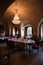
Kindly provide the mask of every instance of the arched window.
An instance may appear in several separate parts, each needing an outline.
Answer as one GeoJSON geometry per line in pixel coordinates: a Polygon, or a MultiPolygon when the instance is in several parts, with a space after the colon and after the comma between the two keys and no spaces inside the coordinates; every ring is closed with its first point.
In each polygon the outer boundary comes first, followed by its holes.
{"type": "Polygon", "coordinates": [[[27,36],[32,35],[32,27],[28,27],[27,30],[27,36]]]}
{"type": "Polygon", "coordinates": [[[28,27],[27,28],[27,37],[30,38],[32,37],[32,27],[30,26],[28,27]]]}

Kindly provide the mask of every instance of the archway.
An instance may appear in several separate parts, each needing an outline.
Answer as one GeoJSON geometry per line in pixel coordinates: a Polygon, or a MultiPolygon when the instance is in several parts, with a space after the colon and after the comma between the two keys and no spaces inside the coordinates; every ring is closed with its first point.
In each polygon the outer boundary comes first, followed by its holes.
{"type": "Polygon", "coordinates": [[[43,24],[42,26],[43,22],[43,18],[42,18],[39,23],[38,25],[37,32],[37,37],[40,37],[42,41],[42,38],[43,34],[42,36],[43,30],[43,24]]]}
{"type": "Polygon", "coordinates": [[[21,23],[21,37],[31,38],[33,33],[32,34],[33,30],[31,23],[25,19],[23,19],[21,23]]]}

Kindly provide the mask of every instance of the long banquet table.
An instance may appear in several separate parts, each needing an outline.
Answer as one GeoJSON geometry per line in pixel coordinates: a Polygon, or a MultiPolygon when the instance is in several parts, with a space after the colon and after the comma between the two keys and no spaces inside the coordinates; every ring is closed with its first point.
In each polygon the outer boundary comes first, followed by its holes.
{"type": "Polygon", "coordinates": [[[8,41],[10,41],[14,42],[18,44],[19,42],[21,44],[22,42],[25,46],[29,45],[29,54],[30,52],[30,45],[34,44],[36,42],[34,40],[30,39],[18,38],[9,38],[8,41]]]}

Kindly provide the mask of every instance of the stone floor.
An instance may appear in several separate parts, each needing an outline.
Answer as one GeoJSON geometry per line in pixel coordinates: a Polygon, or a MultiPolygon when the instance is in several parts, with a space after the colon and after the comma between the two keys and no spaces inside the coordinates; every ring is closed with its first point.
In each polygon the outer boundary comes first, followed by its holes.
{"type": "Polygon", "coordinates": [[[10,65],[43,65],[43,46],[41,46],[38,53],[37,53],[35,49],[32,53],[28,54],[20,54],[22,53],[17,51],[15,52],[10,55],[9,64],[10,65]]]}

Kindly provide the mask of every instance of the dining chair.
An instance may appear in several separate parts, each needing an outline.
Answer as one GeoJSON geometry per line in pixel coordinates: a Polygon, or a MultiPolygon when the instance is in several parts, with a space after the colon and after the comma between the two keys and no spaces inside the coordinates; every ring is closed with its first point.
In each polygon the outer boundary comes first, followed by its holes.
{"type": "Polygon", "coordinates": [[[38,54],[40,46],[38,43],[37,43],[36,43],[32,45],[32,50],[35,49],[34,52],[36,49],[38,54]]]}

